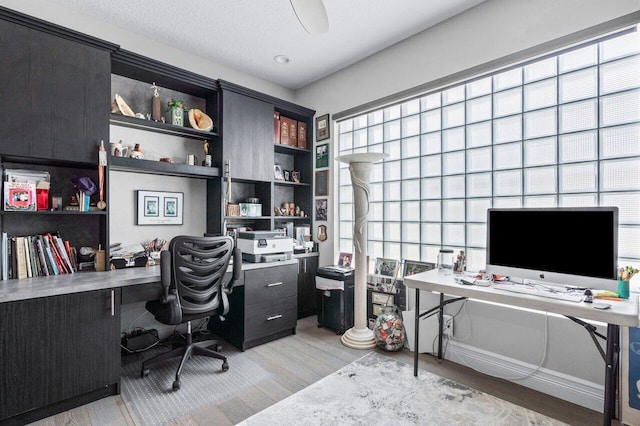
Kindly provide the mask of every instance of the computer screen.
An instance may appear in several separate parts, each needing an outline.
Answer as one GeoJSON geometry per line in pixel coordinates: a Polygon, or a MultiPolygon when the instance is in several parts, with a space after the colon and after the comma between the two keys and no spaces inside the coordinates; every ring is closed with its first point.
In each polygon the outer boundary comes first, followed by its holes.
{"type": "Polygon", "coordinates": [[[592,207],[590,208],[549,208],[489,209],[487,219],[487,238],[486,267],[487,273],[505,275],[516,281],[527,280],[546,282],[550,284],[575,286],[616,291],[617,248],[618,244],[618,207],[592,207]]]}

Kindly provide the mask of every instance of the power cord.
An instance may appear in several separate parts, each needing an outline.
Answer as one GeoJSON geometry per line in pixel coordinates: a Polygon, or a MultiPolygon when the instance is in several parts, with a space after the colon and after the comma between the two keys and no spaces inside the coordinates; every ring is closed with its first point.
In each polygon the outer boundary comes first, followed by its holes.
{"type": "Polygon", "coordinates": [[[541,360],[537,366],[533,370],[526,374],[521,376],[502,376],[495,374],[483,372],[482,370],[471,365],[459,355],[456,354],[457,359],[465,366],[481,373],[489,375],[498,378],[508,380],[522,380],[528,378],[532,376],[540,370],[546,359],[548,346],[548,314],[549,313],[545,312],[545,324],[544,345],[544,349],[541,360]]]}

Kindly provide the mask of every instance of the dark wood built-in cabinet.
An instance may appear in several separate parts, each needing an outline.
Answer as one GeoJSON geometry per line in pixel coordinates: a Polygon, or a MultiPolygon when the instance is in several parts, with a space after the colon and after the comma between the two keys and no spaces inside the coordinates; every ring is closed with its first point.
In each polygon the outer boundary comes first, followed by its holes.
{"type": "Polygon", "coordinates": [[[318,267],[319,260],[317,256],[307,256],[298,258],[298,319],[316,314],[316,291],[315,278],[318,267]]]}
{"type": "MultiPolygon", "coordinates": [[[[212,168],[138,159],[109,157],[105,177],[104,197],[108,209],[83,212],[72,211],[0,212],[0,232],[12,236],[59,232],[75,248],[103,246],[109,259],[109,171],[120,171],[206,179],[206,233],[224,234],[229,223],[243,224],[259,231],[280,228],[287,222],[311,224],[313,211],[312,121],[315,111],[228,82],[206,77],[127,51],[118,46],[0,7],[0,50],[3,54],[0,72],[0,97],[6,104],[0,119],[0,165],[3,170],[20,168],[50,172],[51,180],[50,196],[62,196],[64,206],[75,191],[70,179],[85,176],[98,183],[98,150],[101,140],[109,150],[110,126],[133,128],[145,132],[177,136],[197,145],[199,156],[208,145],[212,168]],[[149,108],[152,82],[170,93],[188,97],[190,104],[207,113],[215,123],[211,132],[110,113],[114,93],[119,93],[136,112],[146,113],[149,108]],[[284,146],[274,143],[274,111],[307,125],[307,148],[284,146]],[[225,160],[229,160],[234,202],[244,202],[247,197],[258,197],[263,205],[262,216],[251,218],[225,216],[225,160]],[[274,163],[301,172],[301,182],[283,182],[274,180],[274,163]],[[280,217],[273,210],[285,202],[293,202],[305,212],[307,217],[280,217]]],[[[119,391],[120,355],[120,289],[73,293],[0,303],[0,423],[9,419],[23,424],[119,391]]],[[[242,350],[295,332],[297,316],[313,313],[313,277],[318,257],[305,257],[299,266],[292,262],[245,270],[244,285],[237,286],[231,296],[231,309],[224,327],[218,328],[224,337],[242,350]]]]}
{"type": "Polygon", "coordinates": [[[71,32],[58,35],[0,19],[0,48],[3,65],[0,74],[0,97],[6,106],[0,117],[0,154],[55,160],[97,162],[97,148],[101,140],[108,140],[108,123],[110,76],[110,51],[117,47],[103,42],[99,48],[92,39],[85,39],[85,43],[71,39],[80,37],[71,32]]]}
{"type": "Polygon", "coordinates": [[[225,321],[212,327],[216,333],[243,351],[250,348],[287,335],[295,334],[297,319],[297,282],[296,278],[297,264],[288,264],[244,271],[244,285],[235,287],[230,297],[230,309],[225,321]]]}
{"type": "MultiPolygon", "coordinates": [[[[84,394],[92,393],[101,396],[117,393],[120,380],[120,349],[118,343],[120,336],[120,289],[113,289],[32,299],[14,302],[0,303],[0,324],[4,325],[0,336],[0,357],[2,364],[0,371],[0,423],[7,418],[23,415],[13,419],[19,423],[33,420],[28,411],[56,404],[64,404],[65,400],[84,394]]],[[[51,410],[56,413],[56,406],[51,410]]]]}

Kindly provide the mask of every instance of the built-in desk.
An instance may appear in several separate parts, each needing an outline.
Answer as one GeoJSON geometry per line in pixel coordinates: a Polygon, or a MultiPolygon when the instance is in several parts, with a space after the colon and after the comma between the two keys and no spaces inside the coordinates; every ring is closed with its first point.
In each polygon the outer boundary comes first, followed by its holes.
{"type": "MultiPolygon", "coordinates": [[[[121,363],[120,354],[121,304],[156,299],[162,290],[160,283],[160,266],[129,268],[104,272],[85,272],[27,279],[0,281],[0,361],[0,423],[19,424],[28,423],[119,392],[121,363]]],[[[291,280],[296,280],[297,258],[285,261],[259,264],[243,263],[242,270],[254,276],[266,275],[263,271],[291,271],[291,280]]],[[[243,278],[236,283],[238,295],[245,294],[243,278]]]]}
{"type": "MultiPolygon", "coordinates": [[[[595,334],[582,319],[607,323],[606,353],[597,345],[605,360],[605,386],[603,420],[604,425],[610,425],[615,415],[616,388],[619,353],[620,326],[639,327],[639,314],[638,299],[635,294],[625,301],[610,301],[611,308],[606,310],[595,309],[592,304],[583,302],[579,303],[524,294],[507,292],[489,287],[461,284],[456,282],[452,273],[438,270],[433,270],[405,277],[404,283],[407,287],[416,289],[415,308],[415,323],[414,348],[418,349],[418,342],[420,318],[438,313],[440,327],[438,358],[442,358],[443,314],[444,308],[447,304],[468,298],[543,311],[562,315],[586,327],[595,341],[595,334]],[[422,313],[420,311],[420,290],[440,293],[440,304],[422,313]],[[445,298],[445,294],[454,297],[445,298]]],[[[417,376],[418,368],[418,351],[414,350],[414,375],[417,376]]]]}

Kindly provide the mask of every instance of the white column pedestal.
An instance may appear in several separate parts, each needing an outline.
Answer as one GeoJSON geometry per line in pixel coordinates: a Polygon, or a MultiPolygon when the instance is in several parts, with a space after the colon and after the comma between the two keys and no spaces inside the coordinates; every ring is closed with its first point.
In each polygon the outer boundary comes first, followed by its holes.
{"type": "Polygon", "coordinates": [[[369,183],[372,164],[387,157],[389,154],[377,153],[360,153],[340,156],[335,159],[344,163],[348,163],[354,192],[354,205],[355,217],[353,237],[354,249],[354,326],[346,331],[341,338],[341,342],[346,346],[356,349],[369,349],[376,346],[376,341],[372,330],[367,327],[367,290],[366,286],[367,272],[367,256],[369,197],[369,183]]]}

